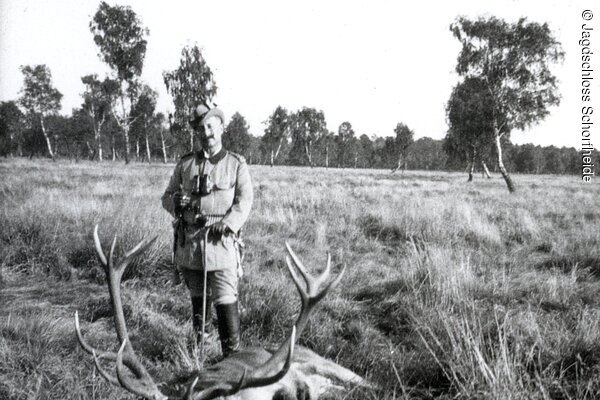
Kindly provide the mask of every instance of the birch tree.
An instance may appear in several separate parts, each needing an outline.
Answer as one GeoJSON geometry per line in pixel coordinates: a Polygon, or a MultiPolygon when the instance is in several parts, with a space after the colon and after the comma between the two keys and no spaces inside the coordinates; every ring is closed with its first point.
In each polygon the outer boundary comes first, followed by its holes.
{"type": "Polygon", "coordinates": [[[83,100],[82,108],[86,113],[90,119],[93,131],[95,144],[94,153],[100,163],[103,159],[102,130],[103,126],[110,117],[112,102],[119,90],[117,81],[107,78],[102,81],[99,80],[97,74],[90,74],[81,78],[82,82],[85,86],[85,90],[82,94],[83,100]]]}
{"type": "Polygon", "coordinates": [[[102,1],[89,26],[96,44],[100,50],[99,56],[112,70],[118,83],[118,95],[112,105],[111,111],[123,133],[125,149],[125,162],[130,163],[130,142],[129,135],[132,122],[131,113],[132,106],[135,102],[139,87],[138,80],[142,72],[147,44],[146,38],[149,33],[148,29],[144,27],[135,12],[128,6],[111,6],[102,1]]]}
{"type": "Polygon", "coordinates": [[[557,80],[550,69],[551,64],[562,61],[564,56],[560,43],[555,39],[547,23],[528,22],[526,18],[521,18],[515,23],[509,23],[495,17],[479,18],[474,21],[460,16],[449,28],[462,47],[458,56],[456,70],[459,75],[464,78],[473,77],[481,79],[490,95],[490,119],[497,157],[498,168],[504,179],[510,192],[514,192],[516,187],[504,165],[502,153],[502,143],[508,141],[512,129],[526,129],[541,121],[550,113],[549,108],[560,103],[557,80]]]}
{"type": "Polygon", "coordinates": [[[51,71],[45,64],[32,66],[21,66],[21,71],[24,76],[24,85],[21,91],[21,95],[19,102],[27,112],[32,122],[39,122],[46,143],[49,156],[54,160],[55,156],[50,135],[46,126],[45,119],[50,115],[56,114],[61,108],[61,100],[63,95],[53,86],[52,82],[51,71]]]}
{"type": "Polygon", "coordinates": [[[267,126],[261,140],[265,149],[269,156],[270,167],[272,167],[275,163],[289,135],[290,121],[290,117],[287,110],[279,105],[267,121],[267,126]]]}

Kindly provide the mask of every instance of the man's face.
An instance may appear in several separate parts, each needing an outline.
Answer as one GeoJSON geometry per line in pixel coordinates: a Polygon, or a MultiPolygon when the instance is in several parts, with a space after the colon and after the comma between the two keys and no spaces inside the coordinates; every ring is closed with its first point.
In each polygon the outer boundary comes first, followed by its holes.
{"type": "Polygon", "coordinates": [[[222,144],[222,136],[224,129],[223,124],[221,120],[218,116],[211,116],[202,123],[199,127],[199,131],[202,145],[204,148],[218,146],[222,144]]]}

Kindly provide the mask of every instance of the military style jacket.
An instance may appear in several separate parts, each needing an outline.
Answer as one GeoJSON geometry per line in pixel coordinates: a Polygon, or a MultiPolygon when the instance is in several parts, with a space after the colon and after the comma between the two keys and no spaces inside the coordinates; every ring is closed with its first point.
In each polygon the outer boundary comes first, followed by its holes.
{"type": "MultiPolygon", "coordinates": [[[[183,156],[177,164],[162,198],[162,206],[176,219],[174,225],[176,232],[175,255],[175,263],[181,267],[197,270],[203,269],[203,248],[205,228],[219,221],[225,223],[234,234],[238,233],[248,217],[253,199],[253,191],[248,167],[244,157],[223,149],[219,153],[207,159],[202,151],[183,156]],[[173,200],[174,193],[179,191],[191,197],[191,203],[182,213],[180,217],[175,215],[175,206],[173,200]],[[203,180],[208,180],[203,195],[198,183],[203,180]]],[[[210,236],[206,246],[206,266],[208,271],[237,268],[237,258],[234,237],[230,234],[219,238],[210,236]]]]}

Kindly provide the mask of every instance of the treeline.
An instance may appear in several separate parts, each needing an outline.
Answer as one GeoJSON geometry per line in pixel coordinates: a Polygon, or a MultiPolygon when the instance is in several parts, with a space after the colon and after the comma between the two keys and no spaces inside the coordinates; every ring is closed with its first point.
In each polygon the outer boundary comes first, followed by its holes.
{"type": "MultiPolygon", "coordinates": [[[[355,134],[350,122],[343,122],[335,133],[327,130],[323,112],[308,107],[292,113],[278,106],[267,121],[265,130],[260,137],[251,133],[245,118],[239,113],[235,113],[227,122],[223,140],[227,148],[245,156],[249,163],[271,165],[310,165],[319,167],[396,169],[400,165],[404,168],[415,170],[431,170],[466,171],[469,163],[462,159],[449,156],[444,141],[424,137],[413,141],[413,132],[400,122],[395,129],[396,136],[382,137],[355,134]]],[[[71,116],[51,115],[46,118],[45,126],[56,158],[100,160],[97,148],[104,149],[103,159],[114,160],[124,160],[124,142],[121,126],[109,115],[103,123],[100,147],[96,145],[94,120],[83,107],[73,110],[71,116]]],[[[189,151],[189,137],[173,132],[164,114],[151,112],[147,119],[143,115],[137,118],[130,131],[131,159],[140,162],[173,162],[189,151]]],[[[581,174],[581,154],[573,148],[549,146],[545,147],[529,144],[519,145],[508,143],[504,145],[504,160],[506,168],[517,173],[540,174],[581,174]]],[[[23,113],[15,101],[0,102],[0,156],[32,157],[47,156],[47,149],[41,125],[23,113]]],[[[488,163],[491,173],[496,171],[494,155],[490,152],[488,163]]],[[[596,150],[595,159],[600,155],[596,150]]]]}
{"type": "MultiPolygon", "coordinates": [[[[516,188],[507,172],[569,174],[581,173],[581,157],[575,149],[511,144],[510,133],[515,128],[526,128],[542,120],[549,112],[547,107],[558,104],[556,81],[548,69],[550,64],[562,59],[562,51],[547,26],[521,20],[513,24],[491,17],[474,20],[459,18],[451,26],[452,33],[464,45],[457,60],[457,71],[462,78],[455,87],[446,107],[449,129],[443,141],[424,138],[414,141],[414,132],[401,122],[385,137],[356,133],[349,121],[342,122],[336,131],[329,131],[323,111],[308,107],[291,111],[279,105],[266,120],[264,132],[251,132],[243,115],[236,113],[227,122],[223,140],[227,149],[244,155],[251,164],[298,165],[346,168],[374,168],[438,170],[466,170],[470,181],[476,168],[501,172],[511,193],[516,188]],[[545,79],[539,81],[529,67],[544,72],[545,79]],[[530,42],[518,38],[531,37],[530,42]]],[[[53,85],[50,69],[46,65],[22,66],[23,87],[17,100],[0,103],[0,155],[65,157],[75,159],[141,161],[173,161],[198,147],[197,139],[188,122],[192,110],[200,104],[213,105],[218,88],[212,72],[198,45],[183,47],[178,68],[163,72],[163,81],[175,108],[168,115],[156,111],[158,93],[141,80],[149,32],[130,6],[111,6],[102,0],[89,25],[100,58],[112,72],[103,78],[91,73],[80,78],[84,86],[81,106],[72,110],[69,116],[60,115],[62,94],[53,85]]]]}

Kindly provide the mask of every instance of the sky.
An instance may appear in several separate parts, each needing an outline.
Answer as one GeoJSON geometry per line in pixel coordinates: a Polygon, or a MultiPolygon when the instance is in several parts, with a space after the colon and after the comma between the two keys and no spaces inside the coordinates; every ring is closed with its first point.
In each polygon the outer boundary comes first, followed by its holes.
{"type": "MultiPolygon", "coordinates": [[[[389,1],[385,0],[347,1],[304,0],[300,1],[183,1],[108,0],[109,4],[129,5],[149,30],[148,44],[142,79],[159,93],[158,111],[166,112],[174,109],[162,79],[162,72],[178,68],[182,47],[198,44],[213,73],[219,90],[215,101],[228,117],[239,111],[248,121],[251,134],[263,135],[265,122],[279,104],[292,112],[306,106],[324,111],[329,130],[336,132],[341,122],[350,121],[357,135],[391,136],[397,123],[403,122],[415,132],[415,138],[428,137],[441,140],[448,130],[444,107],[459,78],[454,71],[460,46],[449,30],[449,25],[458,17],[496,16],[512,22],[523,16],[531,21],[548,23],[566,53],[565,62],[552,68],[560,82],[561,106],[551,108],[551,115],[538,125],[524,132],[512,132],[513,142],[578,147],[581,142],[581,30],[583,9],[595,10],[591,1],[526,0],[426,2],[389,1]]],[[[88,25],[100,2],[96,0],[0,0],[0,101],[17,100],[23,83],[20,65],[46,64],[51,69],[54,86],[64,95],[61,113],[67,115],[82,103],[82,76],[96,72],[101,78],[112,71],[101,62],[88,25]]],[[[587,25],[592,27],[592,65],[600,63],[600,11],[587,25]]],[[[592,87],[592,106],[600,97],[600,72],[592,87]]]]}

